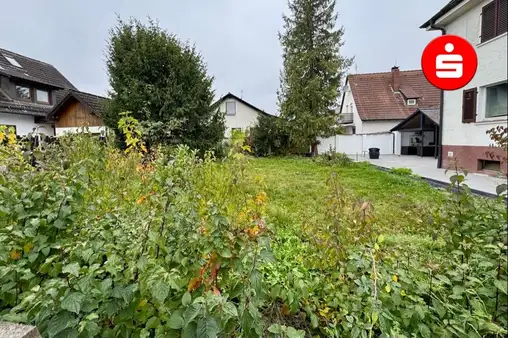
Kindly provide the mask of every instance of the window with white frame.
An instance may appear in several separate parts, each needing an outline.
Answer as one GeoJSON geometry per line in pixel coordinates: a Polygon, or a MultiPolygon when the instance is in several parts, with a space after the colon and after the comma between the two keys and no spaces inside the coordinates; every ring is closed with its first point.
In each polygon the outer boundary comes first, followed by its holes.
{"type": "Polygon", "coordinates": [[[236,102],[234,101],[230,101],[226,102],[226,115],[231,116],[237,115],[236,114],[236,102]]]}
{"type": "Polygon", "coordinates": [[[407,101],[407,105],[416,105],[417,102],[416,99],[408,99],[407,101]]]}
{"type": "Polygon", "coordinates": [[[507,114],[508,106],[507,102],[508,98],[508,84],[507,82],[487,87],[486,90],[486,106],[485,115],[487,118],[492,117],[506,116],[507,114]]]}

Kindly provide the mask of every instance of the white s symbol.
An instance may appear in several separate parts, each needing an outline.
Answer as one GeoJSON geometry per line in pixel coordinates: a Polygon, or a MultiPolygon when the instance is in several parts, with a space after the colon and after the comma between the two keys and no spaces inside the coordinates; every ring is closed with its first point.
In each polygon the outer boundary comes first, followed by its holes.
{"type": "MultiPolygon", "coordinates": [[[[436,57],[436,76],[439,78],[459,78],[463,76],[463,59],[462,55],[456,54],[441,54],[436,57]]],[[[447,43],[445,47],[446,52],[451,53],[454,49],[454,45],[451,43],[447,43]]]]}

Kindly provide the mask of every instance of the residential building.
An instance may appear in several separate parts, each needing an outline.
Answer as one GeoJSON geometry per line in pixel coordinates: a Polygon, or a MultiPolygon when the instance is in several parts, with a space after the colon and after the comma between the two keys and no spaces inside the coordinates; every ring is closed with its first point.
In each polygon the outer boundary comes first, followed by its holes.
{"type": "MultiPolygon", "coordinates": [[[[56,120],[62,113],[62,109],[67,109],[67,105],[59,105],[60,101],[65,98],[66,104],[79,97],[81,104],[91,103],[93,95],[81,92],[53,66],[47,63],[24,56],[4,49],[0,49],[0,124],[14,127],[17,135],[25,135],[32,132],[34,128],[40,133],[49,136],[58,134],[57,129],[65,128],[89,126],[90,119],[81,108],[80,113],[65,114],[64,122],[56,120]],[[54,108],[58,108],[58,112],[54,112],[54,108]]],[[[94,103],[104,102],[104,98],[98,98],[86,108],[87,114],[94,114],[99,115],[99,106],[94,103]]],[[[103,125],[102,120],[98,123],[95,119],[91,126],[103,125]]]]}
{"type": "Polygon", "coordinates": [[[273,116],[258,108],[239,97],[231,93],[229,93],[219,99],[219,110],[225,114],[225,120],[226,126],[225,137],[229,137],[232,130],[239,130],[244,132],[255,125],[260,114],[271,116],[273,116]]]}
{"type": "Polygon", "coordinates": [[[492,143],[486,132],[491,128],[507,124],[507,98],[508,89],[507,44],[508,0],[453,0],[420,27],[429,30],[440,30],[445,34],[451,34],[461,36],[470,42],[475,48],[478,59],[478,69],[472,81],[463,89],[452,91],[444,91],[440,126],[442,135],[441,143],[442,149],[438,163],[438,167],[449,168],[454,162],[471,172],[483,172],[490,173],[504,169],[500,160],[491,158],[489,153],[493,151],[499,155],[503,155],[503,150],[489,147],[492,143]]]}
{"type": "Polygon", "coordinates": [[[86,127],[89,132],[93,134],[100,134],[103,130],[105,133],[105,126],[102,118],[106,101],[106,98],[91,94],[72,90],[63,90],[57,94],[62,97],[47,116],[47,120],[54,123],[56,137],[68,133],[75,133],[83,127],[86,127]]]}
{"type": "Polygon", "coordinates": [[[346,79],[339,118],[347,134],[359,134],[388,133],[394,127],[420,108],[435,108],[439,106],[439,90],[429,83],[421,70],[400,71],[398,67],[393,67],[390,72],[359,74],[350,74],[346,79]]]}

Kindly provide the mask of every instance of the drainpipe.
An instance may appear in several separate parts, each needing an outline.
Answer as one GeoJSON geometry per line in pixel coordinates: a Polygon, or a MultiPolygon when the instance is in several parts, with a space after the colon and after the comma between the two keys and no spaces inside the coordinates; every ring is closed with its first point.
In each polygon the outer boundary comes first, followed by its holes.
{"type": "MultiPolygon", "coordinates": [[[[442,144],[443,124],[444,94],[444,90],[441,90],[440,93],[440,109],[439,107],[440,113],[439,124],[438,147],[439,145],[438,151],[438,155],[437,168],[442,168],[442,144]]],[[[446,29],[443,27],[436,26],[434,25],[435,21],[431,21],[429,27],[433,30],[440,30],[442,34],[442,35],[446,35],[446,29]]]]}

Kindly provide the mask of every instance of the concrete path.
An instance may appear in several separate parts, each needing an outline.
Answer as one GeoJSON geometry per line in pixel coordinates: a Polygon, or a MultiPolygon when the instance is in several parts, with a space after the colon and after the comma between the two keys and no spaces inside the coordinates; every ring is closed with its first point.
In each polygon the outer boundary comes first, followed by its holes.
{"type": "MultiPolygon", "coordinates": [[[[356,161],[366,161],[374,165],[385,168],[408,168],[412,170],[414,174],[433,180],[441,182],[446,184],[450,183],[449,177],[455,173],[453,171],[449,171],[445,174],[446,169],[437,169],[437,160],[431,157],[423,157],[403,155],[380,155],[380,158],[376,160],[372,159],[369,159],[368,155],[364,156],[358,155],[350,155],[350,158],[356,161]]],[[[472,189],[489,194],[496,195],[496,187],[501,184],[507,182],[506,179],[488,176],[483,174],[469,173],[466,178],[465,183],[472,189]]]]}

